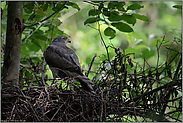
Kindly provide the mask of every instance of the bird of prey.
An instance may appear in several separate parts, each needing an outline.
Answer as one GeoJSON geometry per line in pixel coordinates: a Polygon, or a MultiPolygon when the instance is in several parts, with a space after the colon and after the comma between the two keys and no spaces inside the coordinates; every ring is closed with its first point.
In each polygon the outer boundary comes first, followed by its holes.
{"type": "Polygon", "coordinates": [[[44,53],[45,60],[52,72],[54,78],[58,77],[63,78],[67,77],[72,78],[73,78],[78,81],[79,81],[83,89],[94,94],[96,94],[95,93],[92,86],[93,82],[87,77],[82,73],[81,67],[77,56],[74,51],[66,46],[67,43],[71,43],[71,42],[67,36],[57,36],[53,41],[50,46],[48,46],[44,53]]]}

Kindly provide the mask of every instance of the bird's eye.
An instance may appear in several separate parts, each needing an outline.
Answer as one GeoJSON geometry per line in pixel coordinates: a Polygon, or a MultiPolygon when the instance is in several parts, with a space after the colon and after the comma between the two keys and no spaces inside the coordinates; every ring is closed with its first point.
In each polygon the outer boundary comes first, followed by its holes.
{"type": "Polygon", "coordinates": [[[67,37],[64,37],[64,40],[67,40],[67,37]]]}

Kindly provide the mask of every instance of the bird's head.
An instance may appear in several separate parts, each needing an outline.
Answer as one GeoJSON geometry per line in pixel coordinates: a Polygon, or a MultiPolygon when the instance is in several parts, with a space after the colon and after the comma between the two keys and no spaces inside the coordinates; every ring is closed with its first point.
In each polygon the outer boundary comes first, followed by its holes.
{"type": "Polygon", "coordinates": [[[54,42],[61,42],[65,44],[70,43],[71,43],[71,40],[66,36],[60,36],[56,37],[53,41],[54,42]]]}

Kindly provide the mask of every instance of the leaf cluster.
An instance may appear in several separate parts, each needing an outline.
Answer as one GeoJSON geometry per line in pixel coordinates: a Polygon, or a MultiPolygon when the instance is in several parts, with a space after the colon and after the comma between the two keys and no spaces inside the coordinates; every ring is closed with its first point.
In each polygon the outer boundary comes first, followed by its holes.
{"type": "Polygon", "coordinates": [[[85,25],[88,24],[94,23],[99,21],[103,22],[109,26],[104,30],[104,34],[107,36],[110,36],[110,39],[112,39],[116,36],[116,32],[114,28],[122,32],[133,32],[133,28],[130,26],[134,26],[136,22],[136,18],[137,19],[144,21],[149,21],[147,17],[144,15],[137,14],[134,12],[133,11],[143,8],[143,5],[137,4],[132,4],[126,7],[125,6],[126,3],[125,2],[117,1],[103,1],[97,2],[93,1],[89,3],[94,5],[94,9],[91,9],[88,13],[88,14],[90,17],[84,23],[85,25]]]}

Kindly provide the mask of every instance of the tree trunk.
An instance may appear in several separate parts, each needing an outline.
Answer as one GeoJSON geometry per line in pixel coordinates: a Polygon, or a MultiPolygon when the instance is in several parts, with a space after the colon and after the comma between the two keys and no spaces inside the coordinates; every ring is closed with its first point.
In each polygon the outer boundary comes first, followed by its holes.
{"type": "Polygon", "coordinates": [[[21,43],[21,39],[23,24],[22,19],[23,21],[23,2],[13,2],[8,1],[8,12],[7,23],[6,40],[5,52],[4,57],[3,74],[3,80],[1,81],[7,82],[11,82],[13,86],[14,85],[17,85],[19,81],[19,71],[20,59],[21,43]]]}

